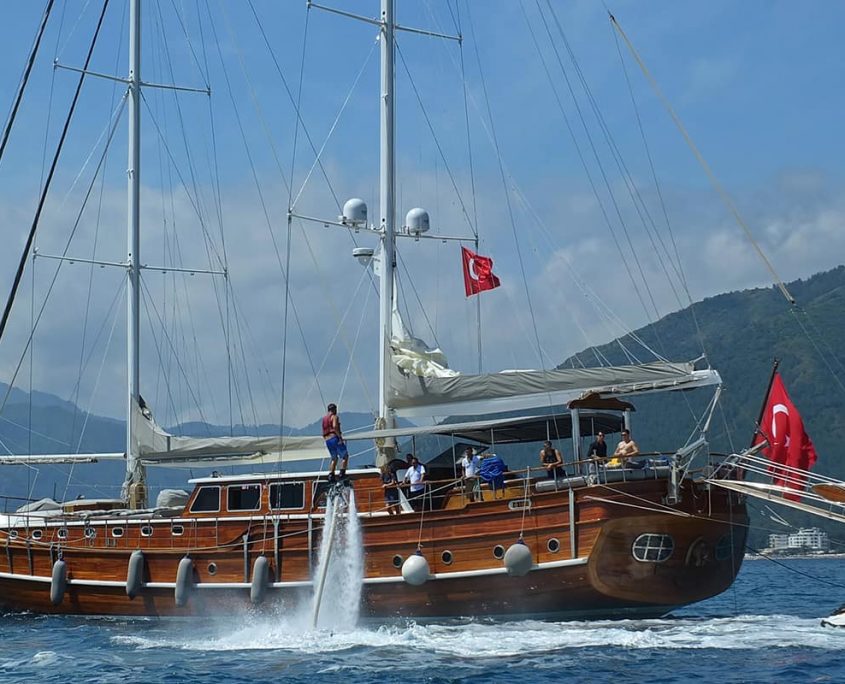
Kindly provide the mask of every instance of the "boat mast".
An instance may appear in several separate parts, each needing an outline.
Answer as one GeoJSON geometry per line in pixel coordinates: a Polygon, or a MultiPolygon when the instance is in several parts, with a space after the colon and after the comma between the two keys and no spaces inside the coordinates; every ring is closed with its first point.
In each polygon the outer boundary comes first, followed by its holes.
{"type": "MultiPolygon", "coordinates": [[[[385,429],[394,427],[393,415],[388,403],[388,396],[391,358],[390,343],[392,331],[392,310],[394,294],[395,254],[395,194],[394,190],[395,172],[394,131],[394,0],[381,0],[381,95],[380,118],[380,205],[381,219],[380,324],[380,346],[379,419],[385,429]]],[[[393,440],[386,440],[385,446],[380,449],[380,457],[388,459],[392,456],[393,440]]]]}
{"type": "Polygon", "coordinates": [[[129,131],[128,156],[128,192],[127,257],[128,278],[127,297],[127,357],[128,389],[126,423],[126,477],[123,489],[123,496],[134,507],[145,507],[146,497],[144,489],[145,469],[141,464],[133,440],[133,419],[140,404],[139,377],[140,295],[140,161],[141,29],[140,0],[130,0],[129,7],[130,24],[128,89],[129,107],[128,123],[129,131]]]}

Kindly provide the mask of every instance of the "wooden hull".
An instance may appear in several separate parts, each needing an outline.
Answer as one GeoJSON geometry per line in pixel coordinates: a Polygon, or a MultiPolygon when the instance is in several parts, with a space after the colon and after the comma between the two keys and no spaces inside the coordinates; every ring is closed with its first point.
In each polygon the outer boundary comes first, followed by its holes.
{"type": "MultiPolygon", "coordinates": [[[[360,612],[364,619],[427,619],[469,616],[573,618],[652,617],[720,593],[731,585],[741,565],[748,520],[742,499],[727,492],[698,490],[696,484],[684,483],[682,503],[670,509],[659,503],[666,492],[666,480],[600,486],[530,495],[530,508],[523,514],[514,497],[465,505],[462,509],[426,512],[421,530],[419,514],[361,516],[365,570],[360,612]],[[508,575],[499,556],[521,533],[532,554],[533,569],[521,578],[508,575]],[[674,543],[669,557],[659,562],[636,560],[631,547],[643,534],[668,535],[674,543]],[[430,567],[431,577],[421,586],[410,586],[401,577],[401,561],[415,551],[418,540],[430,567]]],[[[186,529],[178,540],[160,533],[157,527],[147,539],[133,533],[133,520],[126,520],[121,538],[106,547],[74,543],[74,528],[68,524],[64,546],[0,537],[0,605],[4,609],[45,613],[140,616],[202,616],[254,611],[284,613],[308,609],[312,596],[311,576],[322,523],[318,516],[277,518],[275,528],[272,520],[178,519],[186,529]],[[268,557],[273,575],[260,605],[250,603],[253,562],[260,554],[268,557]],[[135,599],[126,595],[129,555],[138,548],[144,552],[145,581],[135,599]],[[187,553],[192,560],[193,574],[188,600],[178,607],[175,597],[177,567],[187,553]],[[51,600],[51,573],[60,550],[68,569],[68,583],[58,603],[51,600]]]]}

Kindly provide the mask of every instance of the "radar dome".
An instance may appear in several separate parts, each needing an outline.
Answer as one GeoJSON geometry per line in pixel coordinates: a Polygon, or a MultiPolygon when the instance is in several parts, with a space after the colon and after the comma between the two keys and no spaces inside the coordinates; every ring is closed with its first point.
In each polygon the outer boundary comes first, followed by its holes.
{"type": "Polygon", "coordinates": [[[428,212],[421,208],[412,208],[406,215],[406,230],[411,234],[418,234],[426,233],[430,228],[430,221],[428,212]]]}
{"type": "Polygon", "coordinates": [[[362,199],[356,198],[351,198],[343,205],[343,214],[340,218],[342,223],[357,226],[366,226],[367,222],[367,205],[362,199]]]}

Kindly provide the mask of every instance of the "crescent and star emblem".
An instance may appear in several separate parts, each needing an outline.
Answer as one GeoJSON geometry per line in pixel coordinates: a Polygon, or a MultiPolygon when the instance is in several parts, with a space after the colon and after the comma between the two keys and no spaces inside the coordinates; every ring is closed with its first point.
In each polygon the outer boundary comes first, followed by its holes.
{"type": "MultiPolygon", "coordinates": [[[[773,407],[772,414],[771,432],[774,440],[778,437],[777,433],[776,416],[781,413],[782,413],[789,417],[789,409],[783,404],[777,404],[773,407]]],[[[786,436],[785,446],[788,448],[790,443],[790,437],[787,433],[786,436]]]]}

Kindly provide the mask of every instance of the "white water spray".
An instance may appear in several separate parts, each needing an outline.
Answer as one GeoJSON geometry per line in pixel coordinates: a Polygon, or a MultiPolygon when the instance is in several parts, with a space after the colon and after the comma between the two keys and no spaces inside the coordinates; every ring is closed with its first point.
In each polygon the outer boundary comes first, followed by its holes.
{"type": "Polygon", "coordinates": [[[354,492],[351,488],[345,488],[336,494],[330,494],[327,501],[324,530],[320,544],[318,562],[314,576],[314,586],[312,628],[351,629],[356,625],[359,616],[363,571],[363,554],[361,529],[355,501],[354,492]]]}

